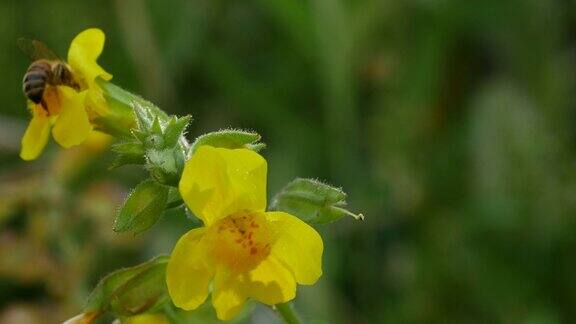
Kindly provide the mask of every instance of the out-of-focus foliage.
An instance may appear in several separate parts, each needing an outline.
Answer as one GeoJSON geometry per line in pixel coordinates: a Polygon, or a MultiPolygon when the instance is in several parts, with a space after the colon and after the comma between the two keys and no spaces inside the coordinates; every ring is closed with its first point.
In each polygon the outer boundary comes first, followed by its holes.
{"type": "MultiPolygon", "coordinates": [[[[143,175],[130,166],[109,171],[110,155],[100,153],[89,155],[55,148],[36,162],[25,164],[16,156],[27,116],[20,83],[29,62],[18,50],[15,40],[22,36],[41,39],[63,57],[70,39],[85,27],[98,26],[109,36],[100,63],[114,74],[114,81],[154,102],[171,114],[195,116],[188,133],[195,136],[228,127],[257,130],[269,147],[261,152],[269,159],[270,197],[296,176],[314,177],[343,186],[350,195],[350,205],[366,214],[366,222],[345,221],[319,228],[325,239],[324,274],[318,285],[300,289],[296,307],[308,318],[337,323],[380,323],[496,322],[561,323],[576,318],[576,210],[575,55],[576,5],[574,1],[340,0],[286,0],[250,1],[178,0],[156,1],[120,0],[100,2],[48,1],[0,1],[0,102],[0,323],[54,323],[78,313],[91,289],[106,274],[122,266],[134,266],[159,253],[169,253],[177,238],[193,225],[178,207],[165,215],[146,235],[118,234],[111,231],[116,208],[143,175]]],[[[271,322],[269,309],[259,308],[244,321],[271,322]]]]}

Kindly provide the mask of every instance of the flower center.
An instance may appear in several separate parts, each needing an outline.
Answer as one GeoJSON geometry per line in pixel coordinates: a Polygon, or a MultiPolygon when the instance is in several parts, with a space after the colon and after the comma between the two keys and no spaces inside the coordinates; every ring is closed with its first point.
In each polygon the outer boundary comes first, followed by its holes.
{"type": "Polygon", "coordinates": [[[47,106],[48,111],[48,115],[52,116],[57,115],[60,113],[60,104],[58,96],[56,87],[51,86],[47,86],[45,89],[43,96],[44,101],[47,106]]]}
{"type": "Polygon", "coordinates": [[[269,255],[272,238],[270,229],[265,218],[264,214],[252,213],[245,211],[230,215],[216,222],[213,226],[212,234],[214,239],[214,256],[216,262],[238,272],[245,272],[253,269],[264,259],[269,255]]]}

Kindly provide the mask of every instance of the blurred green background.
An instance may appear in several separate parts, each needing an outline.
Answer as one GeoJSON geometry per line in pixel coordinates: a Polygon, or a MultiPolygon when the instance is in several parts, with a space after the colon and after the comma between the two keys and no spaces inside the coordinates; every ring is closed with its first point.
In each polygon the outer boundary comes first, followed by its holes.
{"type": "MultiPolygon", "coordinates": [[[[146,175],[135,167],[107,170],[111,156],[98,145],[65,151],[52,144],[40,160],[28,164],[18,159],[19,142],[28,118],[20,83],[29,62],[15,44],[19,37],[41,39],[64,58],[71,38],[87,27],[101,27],[108,38],[100,63],[114,75],[114,82],[153,101],[169,113],[194,115],[189,137],[229,126],[257,130],[269,146],[263,153],[269,162],[269,197],[296,176],[315,177],[345,188],[352,210],[366,214],[365,223],[348,219],[318,228],[325,240],[324,275],[314,287],[300,287],[297,308],[306,318],[333,323],[569,323],[576,317],[576,83],[576,1],[514,0],[459,1],[455,0],[265,0],[243,1],[193,0],[140,1],[6,0],[0,1],[0,182],[0,323],[56,323],[79,312],[85,298],[101,276],[119,267],[134,265],[160,253],[169,253],[179,235],[193,224],[180,214],[167,215],[150,232],[136,237],[111,232],[115,209],[128,191],[146,175]]],[[[266,323],[276,320],[270,310],[258,305],[246,322],[266,323]]]]}

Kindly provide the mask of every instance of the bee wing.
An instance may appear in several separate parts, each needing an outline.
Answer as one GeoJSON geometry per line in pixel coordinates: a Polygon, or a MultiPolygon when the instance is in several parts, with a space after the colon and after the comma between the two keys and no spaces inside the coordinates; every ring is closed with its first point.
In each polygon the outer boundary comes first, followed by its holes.
{"type": "Polygon", "coordinates": [[[17,42],[20,49],[28,56],[33,60],[45,59],[52,60],[59,60],[61,59],[42,42],[37,40],[32,40],[24,38],[19,38],[17,42]]]}

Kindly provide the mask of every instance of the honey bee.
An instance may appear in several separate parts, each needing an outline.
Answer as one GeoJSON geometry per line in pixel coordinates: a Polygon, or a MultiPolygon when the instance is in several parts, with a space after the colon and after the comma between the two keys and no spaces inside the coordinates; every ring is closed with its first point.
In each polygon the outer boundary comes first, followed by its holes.
{"type": "Polygon", "coordinates": [[[66,63],[55,54],[43,43],[37,40],[30,40],[22,38],[18,40],[18,44],[22,51],[30,57],[33,61],[28,68],[23,79],[23,91],[26,97],[34,103],[39,104],[48,112],[48,107],[43,98],[45,89],[49,86],[66,85],[78,90],[79,86],[78,82],[75,80],[70,68],[66,63]]]}

